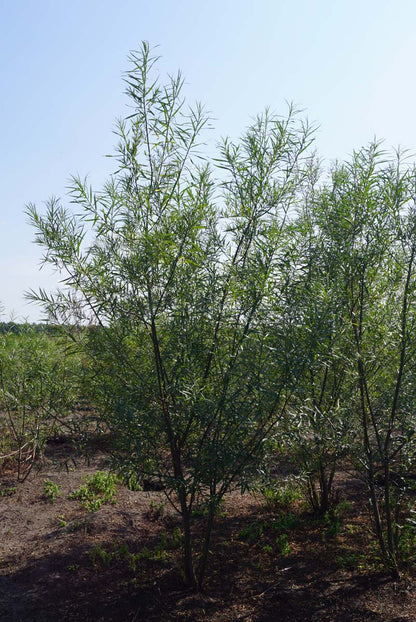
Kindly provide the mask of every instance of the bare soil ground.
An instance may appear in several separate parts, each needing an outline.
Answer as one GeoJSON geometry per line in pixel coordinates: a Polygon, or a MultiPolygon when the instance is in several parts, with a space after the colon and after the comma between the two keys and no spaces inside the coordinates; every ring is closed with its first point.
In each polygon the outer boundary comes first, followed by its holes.
{"type": "MultiPolygon", "coordinates": [[[[404,581],[396,584],[374,564],[364,489],[351,475],[339,474],[337,484],[341,497],[349,500],[336,533],[332,533],[329,525],[315,519],[300,506],[293,509],[297,519],[283,529],[276,514],[266,511],[262,499],[234,492],[227,497],[224,513],[218,518],[204,593],[196,594],[184,588],[180,568],[180,550],[172,535],[180,521],[163,504],[163,492],[130,491],[120,484],[116,503],[102,506],[97,512],[88,513],[76,499],[69,499],[68,494],[77,488],[87,475],[108,468],[108,459],[104,451],[96,451],[90,463],[78,456],[69,471],[62,467],[63,461],[75,458],[75,451],[69,442],[49,443],[44,461],[23,484],[16,485],[13,472],[3,472],[0,479],[0,622],[26,622],[171,621],[178,620],[228,622],[233,620],[296,622],[395,622],[416,621],[416,585],[411,567],[404,581]],[[44,499],[43,488],[46,478],[60,486],[60,496],[53,502],[44,499]]],[[[195,517],[196,534],[203,518],[195,517]]]]}

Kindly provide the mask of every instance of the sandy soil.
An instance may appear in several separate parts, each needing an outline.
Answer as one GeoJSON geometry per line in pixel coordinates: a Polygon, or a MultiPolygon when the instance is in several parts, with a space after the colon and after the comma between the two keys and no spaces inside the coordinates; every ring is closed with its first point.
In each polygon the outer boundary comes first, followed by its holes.
{"type": "MultiPolygon", "coordinates": [[[[359,483],[348,475],[339,476],[340,495],[350,500],[339,535],[329,537],[322,522],[316,521],[301,508],[295,508],[299,523],[287,533],[290,550],[282,554],[276,542],[276,533],[271,527],[277,518],[266,511],[260,499],[234,493],[227,498],[224,513],[218,520],[204,594],[195,594],[184,587],[180,570],[180,552],[171,535],[180,522],[163,503],[163,492],[131,491],[119,484],[116,504],[103,505],[96,513],[88,513],[77,500],[67,498],[89,474],[108,468],[108,456],[98,450],[89,462],[77,455],[69,442],[48,445],[45,459],[23,484],[17,485],[12,472],[4,472],[0,478],[0,616],[1,622],[131,621],[183,620],[313,622],[395,622],[416,621],[416,585],[413,581],[411,568],[403,581],[397,585],[371,563],[371,542],[364,495],[359,483]],[[43,498],[43,488],[46,478],[60,486],[60,494],[54,503],[43,498]],[[252,538],[247,536],[259,526],[264,525],[264,532],[252,538]]],[[[203,519],[196,517],[194,528],[197,534],[203,519]]]]}

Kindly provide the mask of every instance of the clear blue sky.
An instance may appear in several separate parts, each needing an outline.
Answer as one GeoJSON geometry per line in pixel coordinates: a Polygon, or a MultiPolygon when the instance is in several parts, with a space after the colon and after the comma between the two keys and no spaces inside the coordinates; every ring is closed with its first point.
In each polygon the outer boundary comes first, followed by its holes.
{"type": "Polygon", "coordinates": [[[145,40],[159,47],[161,74],[181,69],[186,79],[186,93],[190,102],[202,101],[216,119],[213,140],[228,135],[238,138],[253,116],[269,106],[276,112],[284,111],[286,99],[306,108],[309,119],[320,124],[316,148],[326,160],[341,159],[376,136],[385,139],[387,146],[403,146],[416,153],[415,82],[416,46],[416,0],[212,0],[205,2],[194,0],[80,0],[0,0],[2,35],[0,42],[1,82],[1,129],[0,170],[2,175],[0,209],[0,300],[7,309],[2,319],[7,319],[13,311],[17,317],[37,321],[43,313],[23,300],[23,292],[31,287],[53,289],[58,277],[39,268],[40,249],[32,243],[34,233],[27,224],[23,209],[29,201],[39,206],[52,195],[64,197],[70,174],[88,174],[97,188],[112,170],[113,162],[103,156],[112,152],[115,138],[112,132],[115,118],[127,114],[122,74],[127,68],[127,54],[145,40]]]}

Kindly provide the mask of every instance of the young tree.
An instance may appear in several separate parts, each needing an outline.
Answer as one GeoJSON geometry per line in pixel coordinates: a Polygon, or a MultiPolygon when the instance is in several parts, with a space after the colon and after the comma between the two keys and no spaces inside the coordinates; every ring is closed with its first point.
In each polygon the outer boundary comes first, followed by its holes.
{"type": "Polygon", "coordinates": [[[325,241],[317,222],[321,189],[318,185],[320,168],[315,167],[299,216],[293,228],[291,256],[292,265],[296,266],[296,277],[291,279],[287,307],[296,313],[295,329],[291,338],[302,366],[302,373],[298,380],[295,393],[281,426],[281,432],[288,445],[292,459],[299,468],[306,485],[307,496],[314,512],[324,517],[334,500],[333,483],[336,469],[341,459],[347,455],[351,445],[354,429],[350,422],[348,392],[352,389],[348,384],[348,360],[351,353],[348,336],[342,290],[339,286],[339,267],[335,257],[325,245],[325,241]]]}
{"type": "Polygon", "coordinates": [[[285,119],[266,114],[258,118],[239,143],[223,142],[217,163],[222,170],[223,183],[214,183],[210,166],[198,154],[200,134],[209,121],[200,106],[186,111],[181,94],[182,80],[179,75],[163,86],[152,77],[155,62],[146,43],[139,54],[133,53],[126,80],[133,113],[118,125],[118,171],[100,192],[95,192],[79,179],[73,179],[72,200],[76,205],[76,215],[63,208],[59,201],[51,200],[43,217],[32,205],[27,209],[39,243],[45,248],[44,260],[62,271],[64,288],[54,296],[42,291],[31,296],[45,305],[51,319],[73,325],[87,322],[98,328],[76,333],[81,344],[94,358],[109,423],[120,437],[122,462],[140,474],[159,477],[171,502],[181,514],[184,538],[184,571],[187,583],[202,587],[216,509],[225,493],[252,471],[263,451],[264,441],[285,407],[290,391],[291,360],[280,347],[278,315],[273,336],[263,330],[271,299],[279,300],[276,276],[285,239],[287,219],[303,181],[305,153],[311,141],[311,130],[291,107],[285,119]],[[196,565],[193,551],[191,522],[194,503],[204,503],[207,509],[204,543],[196,565]]]}
{"type": "Polygon", "coordinates": [[[358,412],[362,448],[360,453],[367,480],[376,534],[384,564],[396,578],[399,574],[399,542],[409,471],[415,464],[414,441],[414,389],[411,381],[415,362],[415,315],[416,293],[415,283],[416,227],[414,200],[416,188],[414,170],[405,166],[399,153],[394,161],[385,160],[385,155],[376,143],[355,153],[351,162],[336,166],[332,175],[332,184],[323,191],[317,212],[317,223],[329,256],[337,263],[339,274],[336,282],[343,299],[343,316],[349,333],[350,353],[348,368],[356,390],[350,403],[351,412],[358,412]]]}

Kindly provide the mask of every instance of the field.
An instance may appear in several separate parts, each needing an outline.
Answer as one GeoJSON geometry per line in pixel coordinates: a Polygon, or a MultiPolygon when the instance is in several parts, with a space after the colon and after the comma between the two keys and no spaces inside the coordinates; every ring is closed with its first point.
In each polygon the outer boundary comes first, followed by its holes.
{"type": "MultiPolygon", "coordinates": [[[[106,621],[208,620],[228,622],[233,620],[297,622],[359,622],[363,621],[402,622],[416,619],[416,588],[411,569],[400,583],[395,583],[380,569],[371,536],[365,490],[360,480],[347,470],[337,473],[335,488],[339,500],[337,512],[324,520],[316,520],[298,499],[284,507],[268,507],[262,495],[241,494],[236,491],[228,495],[218,517],[211,548],[211,555],[204,592],[200,595],[184,588],[179,564],[180,538],[179,522],[166,502],[162,491],[130,489],[118,482],[116,502],[103,503],[96,511],[88,511],[77,498],[68,498],[71,493],[96,472],[108,469],[109,458],[102,443],[91,447],[89,459],[79,455],[68,437],[48,442],[43,461],[37,465],[23,484],[16,484],[12,471],[3,470],[0,482],[0,614],[1,622],[106,621]]],[[[192,528],[197,532],[205,517],[195,514],[192,528]]]]}

